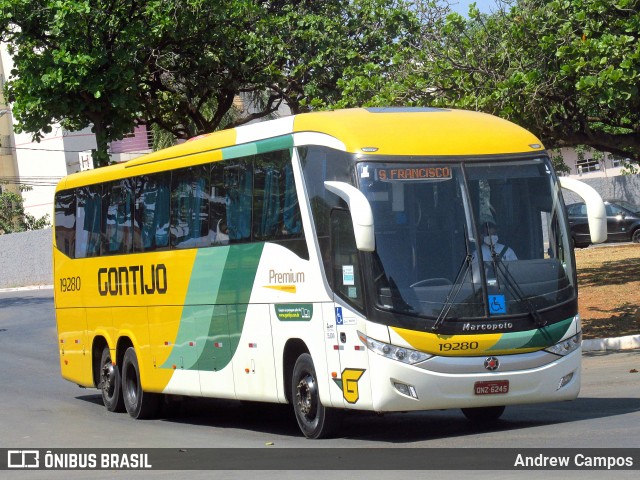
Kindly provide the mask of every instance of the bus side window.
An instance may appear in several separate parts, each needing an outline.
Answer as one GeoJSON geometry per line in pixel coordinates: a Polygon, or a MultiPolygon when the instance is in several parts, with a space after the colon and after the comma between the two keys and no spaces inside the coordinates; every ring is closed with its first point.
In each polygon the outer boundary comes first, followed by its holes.
{"type": "Polygon", "coordinates": [[[302,258],[309,259],[309,253],[304,235],[293,170],[291,162],[291,151],[287,149],[256,155],[254,175],[253,220],[252,240],[257,241],[266,241],[283,246],[302,258]]]}
{"type": "Polygon", "coordinates": [[[102,185],[92,185],[76,189],[77,206],[76,213],[76,231],[75,258],[100,256],[102,204],[101,194],[102,190],[102,185]]]}
{"type": "Polygon", "coordinates": [[[175,171],[172,177],[171,202],[171,246],[178,248],[189,248],[209,246],[209,214],[210,174],[208,165],[204,165],[175,171]]]}
{"type": "Polygon", "coordinates": [[[103,225],[102,229],[104,234],[102,254],[131,253],[133,244],[133,191],[132,186],[134,179],[124,179],[108,184],[103,187],[104,194],[103,203],[106,208],[106,213],[102,219],[103,225]]]}
{"type": "Polygon", "coordinates": [[[223,163],[217,162],[212,164],[211,171],[210,219],[210,241],[212,245],[227,245],[229,242],[229,233],[227,225],[227,204],[228,198],[224,175],[225,171],[223,163]]]}
{"type": "Polygon", "coordinates": [[[351,216],[348,210],[332,210],[331,215],[331,241],[333,284],[334,293],[362,311],[364,307],[363,292],[359,261],[359,256],[356,245],[351,216]]]}
{"type": "Polygon", "coordinates": [[[245,242],[250,241],[251,237],[252,206],[253,190],[253,157],[247,157],[228,164],[224,168],[224,186],[226,193],[226,216],[229,239],[231,243],[245,242]]]}
{"type": "Polygon", "coordinates": [[[76,207],[75,194],[74,189],[57,193],[55,197],[55,231],[56,245],[59,250],[70,258],[74,258],[75,252],[76,207]]]}
{"type": "Polygon", "coordinates": [[[167,248],[169,244],[170,198],[170,182],[171,176],[169,171],[157,174],[140,176],[138,180],[136,195],[136,202],[134,226],[135,232],[134,238],[136,251],[150,251],[167,248]]]}
{"type": "Polygon", "coordinates": [[[254,175],[254,189],[255,193],[253,207],[254,213],[253,236],[254,240],[274,240],[297,237],[302,233],[302,227],[299,207],[291,163],[291,156],[288,149],[256,156],[254,175]]]}

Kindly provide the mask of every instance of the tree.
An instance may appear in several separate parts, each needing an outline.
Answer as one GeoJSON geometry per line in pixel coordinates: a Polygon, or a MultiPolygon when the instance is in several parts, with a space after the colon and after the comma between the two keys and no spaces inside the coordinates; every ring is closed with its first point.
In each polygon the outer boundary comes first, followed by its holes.
{"type": "Polygon", "coordinates": [[[7,42],[15,67],[6,86],[6,98],[13,103],[12,112],[17,122],[17,131],[32,132],[34,140],[38,141],[51,130],[51,124],[58,122],[67,130],[78,130],[92,125],[99,151],[95,160],[98,165],[107,163],[107,142],[120,138],[132,130],[141,110],[139,99],[142,87],[135,81],[143,72],[143,65],[134,60],[139,40],[145,31],[144,9],[137,9],[135,1],[120,0],[110,1],[68,0],[0,0],[0,40],[7,42]]]}
{"type": "MultiPolygon", "coordinates": [[[[50,226],[48,214],[38,219],[24,211],[23,199],[20,194],[4,188],[0,189],[0,234],[20,232],[24,231],[41,229],[50,226]]],[[[20,185],[18,190],[22,192],[31,190],[31,187],[20,185]]]]}
{"type": "Polygon", "coordinates": [[[272,114],[286,100],[295,112],[332,105],[341,95],[341,80],[347,72],[390,63],[394,42],[407,33],[406,24],[410,16],[400,0],[232,0],[221,2],[214,0],[0,0],[0,37],[9,43],[16,67],[6,88],[19,129],[32,133],[37,141],[57,120],[66,128],[74,130],[91,125],[97,137],[99,154],[96,164],[105,164],[107,143],[131,131],[137,120],[143,120],[183,139],[215,130],[221,126],[237,95],[267,95],[263,106],[235,120],[233,126],[272,114]]]}
{"type": "Polygon", "coordinates": [[[281,97],[270,97],[262,108],[230,124],[228,115],[233,109],[234,98],[241,92],[264,91],[271,76],[273,59],[267,55],[269,38],[265,34],[265,25],[268,20],[264,14],[263,2],[252,0],[239,0],[224,2],[197,0],[157,0],[149,11],[149,31],[146,35],[147,51],[143,60],[147,66],[145,74],[139,79],[143,87],[143,116],[149,123],[154,124],[182,139],[216,130],[223,124],[235,125],[272,114],[281,105],[281,97]]]}
{"type": "Polygon", "coordinates": [[[281,96],[294,113],[320,109],[359,105],[378,95],[384,77],[389,75],[398,56],[397,52],[407,48],[410,38],[419,32],[417,18],[404,1],[390,0],[321,0],[292,2],[288,1],[273,2],[268,12],[271,19],[267,26],[274,59],[273,65],[276,71],[269,89],[281,96]]]}
{"type": "Polygon", "coordinates": [[[585,145],[634,159],[640,160],[640,0],[514,0],[512,6],[503,3],[504,8],[491,15],[482,14],[475,8],[470,8],[469,19],[452,13],[423,29],[420,39],[420,55],[413,62],[416,72],[407,87],[417,104],[465,107],[496,114],[509,119],[533,131],[551,148],[585,145]],[[425,82],[415,82],[415,76],[427,79],[428,90],[424,89],[425,82]]]}
{"type": "MultiPolygon", "coordinates": [[[[20,131],[32,132],[35,140],[40,140],[56,121],[71,131],[92,126],[98,144],[97,165],[108,163],[107,144],[131,131],[139,119],[157,125],[182,139],[216,129],[230,108],[240,86],[252,82],[264,85],[269,62],[259,56],[262,39],[256,32],[262,20],[260,2],[245,0],[223,2],[196,0],[0,0],[0,36],[8,45],[16,67],[5,89],[20,131]]],[[[277,108],[273,101],[263,112],[258,112],[253,116],[267,115],[277,108]]]]}

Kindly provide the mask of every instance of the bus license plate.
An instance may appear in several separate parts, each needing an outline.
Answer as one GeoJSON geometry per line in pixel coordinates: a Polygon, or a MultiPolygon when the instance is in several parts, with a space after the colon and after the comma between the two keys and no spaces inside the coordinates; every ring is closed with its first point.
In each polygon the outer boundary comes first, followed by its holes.
{"type": "Polygon", "coordinates": [[[496,381],[477,381],[474,385],[474,389],[475,395],[507,394],[509,390],[509,380],[500,380],[496,381]]]}

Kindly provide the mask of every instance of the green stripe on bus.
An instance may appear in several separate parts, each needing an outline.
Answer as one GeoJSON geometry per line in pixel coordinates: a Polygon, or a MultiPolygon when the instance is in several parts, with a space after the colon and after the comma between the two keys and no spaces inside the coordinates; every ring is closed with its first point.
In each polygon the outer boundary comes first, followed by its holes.
{"type": "Polygon", "coordinates": [[[268,139],[229,147],[222,149],[222,155],[224,160],[254,155],[257,154],[281,150],[292,148],[294,144],[293,139],[293,135],[284,135],[277,137],[268,139]]]}
{"type": "Polygon", "coordinates": [[[544,348],[555,344],[563,337],[572,324],[573,316],[560,322],[538,329],[520,332],[505,333],[495,345],[487,350],[503,350],[531,348],[544,348]]]}
{"type": "Polygon", "coordinates": [[[573,320],[573,316],[567,319],[538,329],[535,334],[528,343],[522,346],[522,348],[544,348],[556,344],[566,333],[572,324],[573,320]]]}
{"type": "Polygon", "coordinates": [[[218,371],[227,366],[236,351],[244,323],[254,281],[264,244],[257,243],[225,247],[216,247],[199,250],[196,256],[178,332],[174,347],[169,357],[161,368],[170,368],[174,365],[180,365],[182,369],[218,371]]]}
{"type": "Polygon", "coordinates": [[[535,334],[537,330],[528,330],[530,331],[515,332],[507,333],[503,334],[496,344],[489,348],[488,351],[495,350],[506,350],[523,348],[523,345],[527,344],[531,340],[535,334]]]}

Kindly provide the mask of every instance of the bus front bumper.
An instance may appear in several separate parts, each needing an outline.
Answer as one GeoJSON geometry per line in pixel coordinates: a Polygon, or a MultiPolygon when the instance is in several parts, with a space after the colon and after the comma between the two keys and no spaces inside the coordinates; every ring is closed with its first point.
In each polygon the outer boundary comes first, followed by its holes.
{"type": "MultiPolygon", "coordinates": [[[[499,367],[493,371],[487,370],[484,364],[488,357],[438,357],[438,371],[429,370],[429,361],[424,362],[419,366],[409,365],[382,357],[374,353],[369,354],[370,370],[373,374],[371,380],[372,406],[374,411],[383,412],[479,407],[549,402],[572,400],[578,396],[580,389],[581,348],[563,357],[558,357],[549,363],[534,368],[518,369],[502,372],[499,367]],[[467,364],[474,361],[478,364],[477,371],[469,373],[459,373],[459,365],[463,362],[467,364]],[[449,372],[443,371],[447,363],[451,367],[449,372]]],[[[497,357],[499,364],[501,359],[509,359],[517,356],[497,357]]]]}

